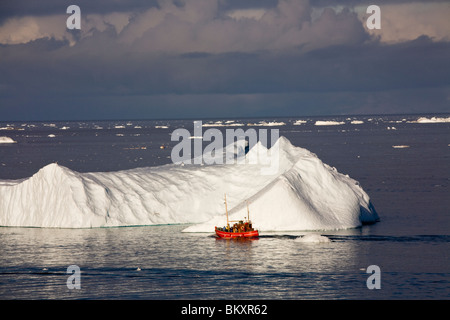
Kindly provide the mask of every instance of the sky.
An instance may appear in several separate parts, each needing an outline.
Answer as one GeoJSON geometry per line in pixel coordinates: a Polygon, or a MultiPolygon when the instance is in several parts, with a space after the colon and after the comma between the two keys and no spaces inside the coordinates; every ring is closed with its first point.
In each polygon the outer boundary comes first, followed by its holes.
{"type": "Polygon", "coordinates": [[[450,1],[358,0],[170,0],[0,0],[0,121],[45,120],[134,119],[189,119],[341,115],[450,113],[450,1]],[[65,11],[72,4],[78,5],[81,11],[80,29],[68,29],[66,22],[72,16],[65,11]],[[366,24],[373,12],[366,12],[370,5],[379,5],[381,29],[369,29],[366,24]]]}

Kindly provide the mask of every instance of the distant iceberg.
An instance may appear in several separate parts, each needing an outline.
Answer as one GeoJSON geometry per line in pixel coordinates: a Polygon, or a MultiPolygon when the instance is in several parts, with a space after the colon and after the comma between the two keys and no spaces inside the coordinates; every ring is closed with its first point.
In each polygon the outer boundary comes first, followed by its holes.
{"type": "Polygon", "coordinates": [[[450,121],[450,117],[445,118],[441,117],[433,117],[429,118],[423,117],[421,117],[416,120],[412,121],[409,121],[409,123],[449,123],[450,121]]]}
{"type": "Polygon", "coordinates": [[[285,124],[285,122],[280,122],[272,121],[270,122],[262,121],[258,123],[248,123],[247,126],[284,126],[285,124]]]}
{"type": "Polygon", "coordinates": [[[226,120],[224,124],[223,121],[217,121],[213,123],[207,123],[201,125],[204,127],[220,127],[237,126],[244,126],[244,124],[242,123],[237,123],[233,120],[228,120],[227,122],[226,120]]]}
{"type": "Polygon", "coordinates": [[[322,126],[337,125],[341,125],[345,124],[345,122],[333,121],[327,121],[319,120],[315,122],[315,125],[318,126],[322,126]]]}
{"type": "Polygon", "coordinates": [[[17,142],[12,139],[12,138],[4,136],[0,136],[0,144],[12,143],[16,143],[17,142]]]}
{"type": "Polygon", "coordinates": [[[54,163],[46,166],[28,179],[0,181],[0,226],[11,226],[62,228],[84,228],[168,224],[194,224],[186,228],[184,232],[213,232],[215,225],[223,225],[225,221],[223,197],[226,192],[230,219],[241,219],[247,215],[246,204],[248,200],[252,223],[261,231],[337,229],[352,228],[378,221],[378,216],[367,195],[356,181],[325,164],[314,154],[305,149],[293,146],[286,138],[280,137],[270,151],[277,147],[280,152],[269,152],[259,143],[248,152],[247,156],[255,152],[279,157],[278,171],[266,175],[262,174],[260,168],[266,164],[181,165],[173,164],[113,172],[79,173],[54,163]]]}

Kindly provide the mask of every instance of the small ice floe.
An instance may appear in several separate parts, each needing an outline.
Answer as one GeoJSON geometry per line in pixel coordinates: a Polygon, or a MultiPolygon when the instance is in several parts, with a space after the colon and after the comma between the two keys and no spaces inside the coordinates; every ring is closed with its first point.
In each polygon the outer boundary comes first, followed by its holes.
{"type": "Polygon", "coordinates": [[[52,138],[57,137],[53,134],[49,134],[48,137],[52,138]]]}
{"type": "Polygon", "coordinates": [[[202,124],[203,127],[219,127],[236,126],[244,126],[244,124],[242,123],[235,123],[234,121],[230,121],[230,120],[224,123],[221,121],[217,121],[213,123],[210,123],[202,124]]]}
{"type": "Polygon", "coordinates": [[[4,144],[15,143],[17,142],[12,139],[12,138],[4,136],[0,136],[0,144],[4,144]]]}
{"type": "Polygon", "coordinates": [[[295,125],[300,125],[305,124],[308,122],[305,120],[297,120],[292,124],[295,125]]]}
{"type": "Polygon", "coordinates": [[[223,126],[223,122],[221,121],[217,121],[213,123],[209,122],[211,123],[207,123],[201,125],[204,127],[219,126],[223,126]]]}
{"type": "Polygon", "coordinates": [[[315,125],[318,126],[324,126],[337,125],[341,125],[345,124],[345,122],[333,121],[323,121],[319,120],[315,122],[315,125]]]}
{"type": "Polygon", "coordinates": [[[408,148],[411,146],[407,145],[393,145],[392,148],[400,149],[404,148],[408,148]]]}
{"type": "Polygon", "coordinates": [[[248,123],[247,126],[284,126],[285,124],[285,122],[279,122],[273,121],[269,122],[263,121],[258,122],[260,123],[248,123]]]}
{"type": "Polygon", "coordinates": [[[141,268],[139,267],[137,267],[136,271],[141,271],[141,268]]]}
{"type": "Polygon", "coordinates": [[[317,234],[308,234],[301,237],[295,239],[294,241],[298,242],[307,243],[328,243],[332,241],[328,238],[328,237],[317,234]]]}

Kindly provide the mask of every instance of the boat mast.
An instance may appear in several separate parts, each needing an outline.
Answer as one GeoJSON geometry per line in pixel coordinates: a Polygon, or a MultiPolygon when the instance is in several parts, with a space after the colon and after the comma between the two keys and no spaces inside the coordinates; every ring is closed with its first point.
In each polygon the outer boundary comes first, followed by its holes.
{"type": "Polygon", "coordinates": [[[227,226],[229,226],[228,214],[227,207],[226,196],[226,192],[225,194],[225,198],[224,196],[225,200],[225,206],[226,212],[227,222],[227,226]]]}
{"type": "Polygon", "coordinates": [[[247,220],[250,221],[249,214],[248,200],[247,202],[246,200],[247,208],[247,220]]]}

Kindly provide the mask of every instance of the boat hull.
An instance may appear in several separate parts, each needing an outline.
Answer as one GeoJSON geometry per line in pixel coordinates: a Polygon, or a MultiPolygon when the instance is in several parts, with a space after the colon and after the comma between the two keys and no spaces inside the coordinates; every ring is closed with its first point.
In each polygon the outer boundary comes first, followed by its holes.
{"type": "Polygon", "coordinates": [[[218,230],[216,227],[215,231],[217,236],[221,238],[252,238],[260,236],[258,230],[249,231],[245,232],[229,232],[218,230]]]}

